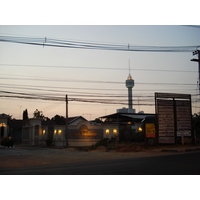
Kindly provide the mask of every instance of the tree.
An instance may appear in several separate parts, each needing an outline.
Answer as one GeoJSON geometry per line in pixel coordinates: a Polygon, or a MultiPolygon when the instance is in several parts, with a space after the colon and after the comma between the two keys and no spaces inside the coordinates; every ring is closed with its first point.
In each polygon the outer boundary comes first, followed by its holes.
{"type": "Polygon", "coordinates": [[[101,121],[100,118],[96,118],[94,121],[94,122],[99,123],[103,123],[102,119],[101,121]]]}
{"type": "Polygon", "coordinates": [[[197,114],[196,112],[193,116],[192,121],[193,129],[196,135],[197,142],[199,142],[200,140],[200,113],[197,114]]]}
{"type": "Polygon", "coordinates": [[[44,121],[51,120],[49,118],[44,116],[42,111],[40,111],[37,109],[36,109],[33,114],[34,118],[38,118],[39,119],[46,120],[44,121]]]}
{"type": "Polygon", "coordinates": [[[66,118],[62,116],[58,115],[56,115],[50,120],[53,120],[56,124],[61,125],[65,125],[66,123],[66,118]]]}
{"type": "Polygon", "coordinates": [[[23,119],[24,121],[28,120],[28,113],[27,109],[23,111],[23,119]]]}
{"type": "Polygon", "coordinates": [[[43,119],[44,117],[43,112],[38,110],[39,109],[36,109],[33,114],[34,116],[34,118],[38,118],[43,119]]]}

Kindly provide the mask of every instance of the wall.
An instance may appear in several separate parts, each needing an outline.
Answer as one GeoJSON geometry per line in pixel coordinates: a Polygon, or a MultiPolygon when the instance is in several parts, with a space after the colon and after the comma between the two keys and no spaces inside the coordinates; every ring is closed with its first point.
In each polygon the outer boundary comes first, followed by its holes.
{"type": "Polygon", "coordinates": [[[69,125],[68,130],[69,135],[68,142],[69,146],[90,146],[97,143],[99,140],[103,139],[103,130],[101,125],[92,125],[88,122],[84,120],[82,120],[76,125],[69,125]]]}
{"type": "MultiPolygon", "coordinates": [[[[104,138],[110,138],[118,135],[119,130],[118,129],[118,125],[109,124],[103,125],[91,125],[88,121],[79,118],[74,122],[68,126],[68,143],[69,147],[80,146],[90,146],[95,144],[100,140],[104,138]]],[[[45,140],[50,137],[50,134],[53,138],[53,145],[57,147],[65,147],[67,142],[65,138],[66,132],[66,126],[64,125],[49,125],[41,126],[41,120],[39,119],[30,119],[29,124],[23,127],[23,136],[22,143],[25,144],[33,145],[46,146],[47,145],[45,140]]]]}

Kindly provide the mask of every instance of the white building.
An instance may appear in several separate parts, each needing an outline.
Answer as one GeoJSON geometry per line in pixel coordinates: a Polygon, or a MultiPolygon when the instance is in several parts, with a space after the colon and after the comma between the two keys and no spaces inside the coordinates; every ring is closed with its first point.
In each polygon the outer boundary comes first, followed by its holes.
{"type": "Polygon", "coordinates": [[[117,124],[104,124],[106,125],[99,124],[95,124],[97,125],[92,124],[84,118],[80,116],[77,117],[69,118],[68,121],[68,126],[64,125],[58,125],[53,121],[43,121],[40,119],[33,118],[28,120],[26,124],[22,129],[22,144],[27,145],[37,145],[41,146],[46,145],[50,142],[52,142],[51,146],[52,145],[59,147],[63,147],[67,146],[71,147],[76,146],[90,146],[95,144],[104,138],[109,138],[117,136],[119,132],[117,124]],[[67,132],[66,130],[67,127],[67,132]]]}

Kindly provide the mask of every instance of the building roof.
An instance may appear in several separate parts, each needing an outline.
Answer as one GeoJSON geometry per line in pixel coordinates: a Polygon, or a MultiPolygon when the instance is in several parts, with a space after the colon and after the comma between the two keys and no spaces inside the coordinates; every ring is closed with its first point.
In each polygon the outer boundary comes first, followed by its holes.
{"type": "Polygon", "coordinates": [[[141,121],[144,123],[156,123],[156,119],[157,121],[156,115],[152,116],[148,116],[144,119],[141,121]]]}
{"type": "Polygon", "coordinates": [[[147,114],[149,115],[143,114],[133,114],[135,115],[129,114],[122,114],[122,116],[123,116],[135,119],[143,119],[147,117],[148,116],[153,116],[155,115],[147,114]]]}
{"type": "Polygon", "coordinates": [[[121,116],[133,118],[143,119],[144,118],[147,116],[155,116],[155,114],[150,114],[136,113],[115,113],[113,114],[112,114],[100,117],[98,118],[110,118],[115,117],[119,116],[117,117],[121,116]]]}
{"type": "Polygon", "coordinates": [[[80,116],[75,116],[77,117],[72,117],[68,118],[68,124],[72,123],[78,119],[80,119],[80,118],[86,121],[87,121],[84,117],[80,116]]]}
{"type": "Polygon", "coordinates": [[[4,113],[2,113],[1,115],[0,113],[0,117],[7,118],[11,118],[11,116],[4,113]]]}
{"type": "Polygon", "coordinates": [[[155,115],[156,114],[151,114],[135,113],[114,113],[114,114],[103,116],[99,118],[103,118],[105,119],[109,122],[113,122],[122,123],[130,121],[135,122],[140,122],[146,118],[147,117],[154,117],[155,115]]]}

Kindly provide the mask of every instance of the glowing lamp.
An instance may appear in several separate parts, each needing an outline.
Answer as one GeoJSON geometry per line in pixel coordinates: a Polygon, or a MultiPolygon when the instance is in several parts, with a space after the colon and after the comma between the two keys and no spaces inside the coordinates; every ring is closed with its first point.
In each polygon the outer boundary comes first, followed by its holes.
{"type": "Polygon", "coordinates": [[[113,129],[113,133],[116,134],[117,134],[117,129],[113,129]]]}
{"type": "Polygon", "coordinates": [[[138,130],[140,132],[142,132],[143,129],[141,128],[143,127],[139,127],[138,130]]]}

